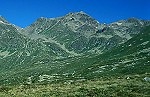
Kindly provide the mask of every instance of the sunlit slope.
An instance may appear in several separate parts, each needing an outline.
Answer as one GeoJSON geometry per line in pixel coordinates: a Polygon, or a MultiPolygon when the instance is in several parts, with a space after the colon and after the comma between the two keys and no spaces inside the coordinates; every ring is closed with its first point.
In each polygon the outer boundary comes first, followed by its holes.
{"type": "Polygon", "coordinates": [[[15,69],[16,71],[3,72],[7,75],[1,80],[2,83],[6,81],[6,79],[12,83],[26,83],[27,79],[31,77],[33,83],[58,82],[62,81],[73,80],[83,80],[97,78],[104,77],[119,76],[137,74],[144,74],[149,73],[150,68],[149,63],[150,54],[149,52],[150,42],[149,44],[150,38],[149,40],[150,34],[150,27],[146,27],[142,32],[125,43],[119,46],[114,48],[103,54],[97,56],[93,55],[73,57],[62,59],[53,60],[52,62],[48,62],[48,64],[44,64],[30,65],[30,68],[26,67],[22,68],[22,66],[19,66],[15,69]]]}
{"type": "Polygon", "coordinates": [[[84,76],[86,75],[88,77],[98,77],[106,75],[109,76],[114,75],[118,75],[135,74],[139,74],[150,73],[150,52],[150,27],[146,27],[142,32],[125,43],[111,50],[106,53],[96,57],[92,58],[91,58],[87,60],[85,62],[87,61],[87,65],[89,60],[94,62],[88,67],[83,69],[80,69],[80,73],[84,76]]]}

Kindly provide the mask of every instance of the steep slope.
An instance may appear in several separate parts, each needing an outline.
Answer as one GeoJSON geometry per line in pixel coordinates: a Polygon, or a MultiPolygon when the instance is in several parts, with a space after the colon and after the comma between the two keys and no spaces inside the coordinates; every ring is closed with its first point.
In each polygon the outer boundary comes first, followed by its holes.
{"type": "MultiPolygon", "coordinates": [[[[149,25],[150,23],[149,21],[139,20],[134,18],[113,23],[108,25],[104,24],[100,24],[94,19],[85,13],[83,12],[78,12],[76,13],[70,13],[65,16],[53,19],[40,18],[34,23],[30,26],[24,29],[18,28],[18,27],[7,22],[4,18],[0,17],[0,68],[1,66],[0,75],[1,79],[0,80],[1,83],[11,84],[26,83],[27,79],[31,77],[33,82],[43,82],[42,79],[46,76],[50,81],[50,82],[63,80],[70,79],[82,79],[87,78],[91,76],[93,77],[97,75],[102,74],[103,71],[97,70],[98,68],[94,64],[102,65],[107,67],[107,63],[113,64],[114,60],[118,62],[115,64],[119,64],[120,60],[117,56],[119,55],[123,58],[128,55],[124,55],[118,51],[124,48],[119,48],[113,51],[111,49],[114,47],[122,44],[129,40],[136,36],[137,34],[141,35],[140,31],[147,25],[149,25]],[[105,53],[98,57],[99,53],[105,53]],[[92,66],[95,66],[96,69],[91,69],[92,66]],[[90,70],[94,71],[98,73],[93,73],[90,70]],[[109,50],[109,53],[105,52],[109,50]],[[115,56],[113,60],[112,56],[115,56]]],[[[109,69],[112,69],[113,65],[109,65],[108,73],[104,72],[104,75],[110,73],[109,69]]],[[[147,36],[142,39],[147,39],[148,35],[147,36]]],[[[147,44],[146,40],[143,44],[147,44]]],[[[126,52],[123,54],[128,54],[126,52]]]]}
{"type": "Polygon", "coordinates": [[[31,83],[44,83],[63,82],[74,81],[91,79],[95,78],[108,77],[118,76],[117,77],[136,74],[142,75],[143,74],[150,74],[149,70],[150,68],[149,64],[150,52],[149,48],[150,46],[149,40],[150,41],[149,36],[150,38],[150,26],[144,29],[144,30],[134,37],[123,44],[119,46],[114,48],[103,54],[96,56],[94,55],[90,55],[78,57],[69,57],[71,58],[53,60],[53,61],[46,64],[43,64],[31,65],[30,68],[24,67],[23,69],[22,66],[21,66],[14,70],[19,70],[17,71],[16,71],[11,74],[7,72],[8,73],[4,74],[8,76],[3,77],[0,82],[2,83],[6,83],[6,79],[10,84],[23,83],[28,83],[28,82],[30,78],[31,83]]]}
{"type": "MultiPolygon", "coordinates": [[[[54,41],[65,47],[68,51],[73,51],[71,52],[79,53],[84,52],[87,48],[88,42],[86,41],[90,40],[88,38],[92,33],[96,32],[96,29],[98,26],[101,27],[99,23],[98,25],[98,22],[86,14],[84,13],[78,12],[80,13],[70,13],[65,16],[54,19],[50,19],[42,18],[38,19],[35,23],[25,29],[25,32],[29,32],[29,34],[28,35],[32,37],[33,35],[36,36],[41,36],[41,35],[47,38],[49,38],[54,41]]],[[[103,24],[102,27],[104,26],[103,24]]]]}
{"type": "Polygon", "coordinates": [[[107,24],[102,24],[97,21],[85,13],[83,12],[77,12],[75,13],[70,13],[62,17],[54,18],[50,19],[46,18],[40,18],[34,23],[28,27],[24,29],[24,33],[30,37],[34,39],[42,38],[47,38],[51,40],[52,40],[52,42],[58,43],[60,47],[62,47],[69,52],[73,52],[74,54],[75,55],[80,54],[95,53],[102,53],[108,50],[117,45],[125,42],[130,39],[135,35],[139,33],[142,28],[147,25],[150,25],[150,21],[146,21],[133,18],[126,20],[119,21],[111,24],[105,25],[107,24]]]}
{"type": "MultiPolygon", "coordinates": [[[[72,55],[61,48],[55,43],[51,43],[48,41],[41,39],[34,40],[19,33],[20,29],[18,31],[18,27],[9,23],[3,18],[1,18],[0,29],[0,69],[1,67],[0,74],[1,80],[4,79],[2,78],[7,79],[7,77],[14,77],[10,75],[13,75],[17,72],[15,71],[24,70],[30,69],[32,66],[38,66],[38,64],[47,64],[53,60],[60,58],[71,56],[72,55]]],[[[4,81],[8,82],[6,80],[4,81]]]]}
{"type": "Polygon", "coordinates": [[[77,61],[65,66],[64,70],[60,72],[65,72],[63,71],[67,70],[67,73],[71,73],[75,76],[81,75],[79,76],[81,77],[90,79],[96,77],[109,76],[119,76],[137,74],[141,75],[142,74],[149,74],[150,72],[150,65],[149,67],[150,61],[150,37],[150,26],[148,26],[141,32],[137,35],[126,42],[117,47],[116,47],[101,55],[95,57],[89,58],[81,58],[80,61],[77,62],[77,61]],[[71,71],[71,70],[75,72],[73,74],[71,71]],[[79,68],[78,65],[78,64],[80,64],[79,68]]]}
{"type": "Polygon", "coordinates": [[[53,19],[41,18],[34,23],[30,26],[24,29],[18,27],[12,24],[7,21],[2,17],[0,17],[0,69],[0,96],[5,97],[22,97],[27,96],[32,97],[43,97],[48,96],[65,97],[69,96],[78,97],[124,97],[128,96],[131,97],[149,97],[150,93],[149,91],[150,71],[150,28],[150,21],[141,20],[133,18],[128,19],[109,24],[99,24],[96,20],[92,18],[84,12],[79,12],[77,13],[70,13],[65,16],[53,19]]]}

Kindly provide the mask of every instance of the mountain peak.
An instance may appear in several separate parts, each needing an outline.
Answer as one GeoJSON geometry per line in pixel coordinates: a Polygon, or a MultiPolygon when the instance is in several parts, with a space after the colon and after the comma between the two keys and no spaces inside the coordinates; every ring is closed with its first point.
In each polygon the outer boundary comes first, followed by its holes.
{"type": "Polygon", "coordinates": [[[4,17],[0,15],[0,22],[5,24],[9,22],[4,18],[4,17]]]}
{"type": "Polygon", "coordinates": [[[80,15],[89,16],[90,17],[88,14],[82,11],[78,12],[71,12],[66,15],[67,16],[69,16],[72,15],[70,16],[75,15],[80,15]]]}
{"type": "Polygon", "coordinates": [[[136,18],[132,17],[132,18],[127,19],[127,22],[136,24],[137,25],[142,25],[146,24],[147,25],[148,23],[148,26],[150,22],[148,21],[143,20],[136,18]]]}
{"type": "Polygon", "coordinates": [[[141,20],[134,17],[130,17],[132,18],[128,18],[127,21],[131,22],[129,21],[133,22],[135,21],[139,21],[141,20]]]}
{"type": "Polygon", "coordinates": [[[5,18],[0,15],[0,21],[6,21],[5,18]]]}
{"type": "Polygon", "coordinates": [[[82,14],[88,14],[83,11],[79,11],[81,12],[76,12],[82,14]]]}
{"type": "Polygon", "coordinates": [[[41,17],[36,20],[36,21],[40,22],[45,21],[48,19],[44,17],[41,17]]]}

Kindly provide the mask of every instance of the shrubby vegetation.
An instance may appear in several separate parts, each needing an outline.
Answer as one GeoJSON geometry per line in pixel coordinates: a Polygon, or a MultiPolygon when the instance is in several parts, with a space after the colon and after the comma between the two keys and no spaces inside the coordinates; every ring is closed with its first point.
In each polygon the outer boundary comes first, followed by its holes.
{"type": "Polygon", "coordinates": [[[142,75],[128,75],[120,77],[116,77],[106,78],[105,79],[101,78],[98,79],[88,80],[77,82],[78,81],[71,83],[65,83],[61,82],[54,84],[40,84],[22,85],[8,86],[4,86],[0,88],[0,96],[3,97],[149,97],[150,95],[150,91],[149,86],[150,88],[150,83],[144,80],[143,81],[144,76],[150,76],[150,74],[144,74],[142,75]]]}

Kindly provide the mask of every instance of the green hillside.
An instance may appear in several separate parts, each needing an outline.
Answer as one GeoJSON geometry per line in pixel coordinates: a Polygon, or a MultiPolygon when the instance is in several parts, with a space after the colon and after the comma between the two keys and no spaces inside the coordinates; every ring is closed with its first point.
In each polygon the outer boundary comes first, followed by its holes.
{"type": "Polygon", "coordinates": [[[150,25],[150,21],[136,19],[132,18],[125,20],[123,20],[109,24],[101,24],[87,14],[83,12],[78,12],[76,13],[70,13],[64,16],[53,19],[44,18],[40,18],[28,27],[24,29],[22,29],[6,21],[4,18],[0,17],[0,97],[150,97],[150,88],[149,90],[150,84],[150,25]]]}
{"type": "MultiPolygon", "coordinates": [[[[149,62],[150,56],[149,49],[150,45],[149,41],[150,33],[150,26],[145,28],[142,32],[125,43],[120,45],[121,46],[116,47],[101,55],[96,56],[94,55],[77,57],[66,59],[59,60],[55,60],[55,62],[50,66],[55,66],[56,69],[50,70],[49,66],[43,65],[43,67],[41,70],[39,67],[35,68],[30,68],[32,71],[37,72],[43,71],[43,75],[37,76],[31,75],[27,78],[30,83],[26,83],[18,85],[8,86],[1,86],[0,91],[0,95],[6,97],[4,96],[10,97],[14,96],[15,97],[26,97],[24,96],[31,97],[68,97],[149,97],[150,95],[149,89],[150,85],[149,81],[150,75],[150,69],[149,62]]],[[[19,78],[21,75],[25,77],[31,70],[27,69],[25,70],[16,72],[15,76],[19,78]]]]}

